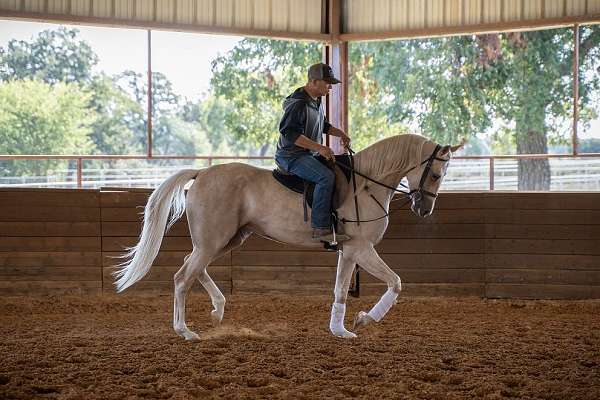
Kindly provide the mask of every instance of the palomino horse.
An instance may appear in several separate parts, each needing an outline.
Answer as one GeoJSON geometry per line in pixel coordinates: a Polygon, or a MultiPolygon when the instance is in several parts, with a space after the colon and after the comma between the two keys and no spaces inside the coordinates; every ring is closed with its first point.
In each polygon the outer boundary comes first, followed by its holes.
{"type": "MultiPolygon", "coordinates": [[[[312,241],[310,224],[305,223],[301,196],[285,188],[272,177],[271,171],[239,163],[230,163],[197,170],[183,170],[166,179],[150,196],[145,209],[143,228],[137,245],[126,254],[127,259],[115,273],[117,291],[121,292],[141,279],[146,275],[158,253],[165,231],[180,218],[186,208],[193,249],[174,278],[174,314],[173,325],[176,333],[188,340],[198,340],[199,336],[187,328],[185,320],[185,304],[187,292],[197,278],[209,294],[214,308],[211,312],[212,323],[219,324],[224,316],[225,298],[207,272],[207,266],[214,260],[241,245],[252,233],[281,242],[302,246],[319,247],[323,245],[312,241]],[[191,179],[195,180],[185,197],[184,187],[191,179]]],[[[362,326],[374,321],[380,321],[393,305],[401,289],[401,278],[383,262],[373,247],[381,240],[388,225],[387,214],[392,197],[402,178],[407,177],[412,211],[419,216],[426,217],[433,211],[438,189],[442,181],[452,154],[463,145],[441,147],[421,136],[406,134],[384,139],[355,154],[354,169],[361,174],[356,177],[356,198],[362,223],[345,222],[344,231],[352,238],[344,243],[339,255],[330,324],[330,331],[336,336],[348,338],[357,336],[345,328],[344,321],[347,295],[353,271],[357,263],[365,270],[388,284],[388,289],[378,302],[368,313],[362,311],[355,317],[355,326],[362,326]],[[364,177],[372,178],[376,183],[364,177]]],[[[340,220],[355,220],[356,214],[354,194],[350,193],[338,209],[340,220]]]]}

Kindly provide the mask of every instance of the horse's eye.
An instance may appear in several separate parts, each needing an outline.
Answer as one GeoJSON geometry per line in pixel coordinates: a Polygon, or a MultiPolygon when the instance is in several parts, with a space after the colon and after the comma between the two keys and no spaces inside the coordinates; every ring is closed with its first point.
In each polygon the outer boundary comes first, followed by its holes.
{"type": "Polygon", "coordinates": [[[433,172],[431,176],[434,181],[436,181],[440,179],[441,177],[441,175],[434,173],[433,172]]]}

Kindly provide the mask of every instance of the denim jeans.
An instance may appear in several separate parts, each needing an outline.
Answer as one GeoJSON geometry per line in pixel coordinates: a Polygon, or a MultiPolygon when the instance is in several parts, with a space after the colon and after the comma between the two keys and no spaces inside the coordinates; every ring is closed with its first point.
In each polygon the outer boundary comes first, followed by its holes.
{"type": "Polygon", "coordinates": [[[335,176],[333,172],[309,153],[305,153],[291,158],[276,158],[277,163],[289,172],[315,184],[315,189],[313,195],[313,199],[311,215],[311,224],[313,228],[329,229],[331,226],[331,204],[333,192],[335,188],[335,176]]]}

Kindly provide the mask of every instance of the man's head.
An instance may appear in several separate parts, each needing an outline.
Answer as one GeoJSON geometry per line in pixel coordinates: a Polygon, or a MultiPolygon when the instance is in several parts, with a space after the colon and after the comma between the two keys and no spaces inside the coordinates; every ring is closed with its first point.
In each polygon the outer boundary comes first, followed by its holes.
{"type": "Polygon", "coordinates": [[[307,87],[312,97],[318,97],[326,95],[333,85],[341,82],[334,75],[331,67],[323,63],[318,63],[310,66],[308,70],[308,78],[307,87]]]}

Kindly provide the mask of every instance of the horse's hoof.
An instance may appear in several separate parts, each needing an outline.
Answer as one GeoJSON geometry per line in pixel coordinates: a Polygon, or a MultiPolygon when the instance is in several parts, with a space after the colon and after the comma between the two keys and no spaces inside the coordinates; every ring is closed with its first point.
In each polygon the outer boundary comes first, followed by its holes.
{"type": "Polygon", "coordinates": [[[353,326],[353,330],[355,330],[358,328],[363,327],[370,323],[374,321],[372,317],[370,317],[367,313],[363,311],[359,311],[355,317],[354,320],[353,326]]]}
{"type": "Polygon", "coordinates": [[[183,338],[188,341],[196,341],[200,340],[200,337],[194,332],[188,329],[175,329],[176,333],[183,338]]]}
{"type": "Polygon", "coordinates": [[[222,313],[220,313],[216,310],[212,310],[211,313],[211,321],[214,327],[216,327],[220,326],[223,317],[222,313]]]}
{"type": "Polygon", "coordinates": [[[194,332],[190,331],[183,333],[183,336],[186,341],[200,341],[200,336],[194,332]]]}
{"type": "Polygon", "coordinates": [[[352,332],[349,331],[345,329],[343,330],[335,331],[331,331],[334,336],[341,338],[347,338],[347,339],[351,338],[355,338],[358,336],[352,332]]]}

